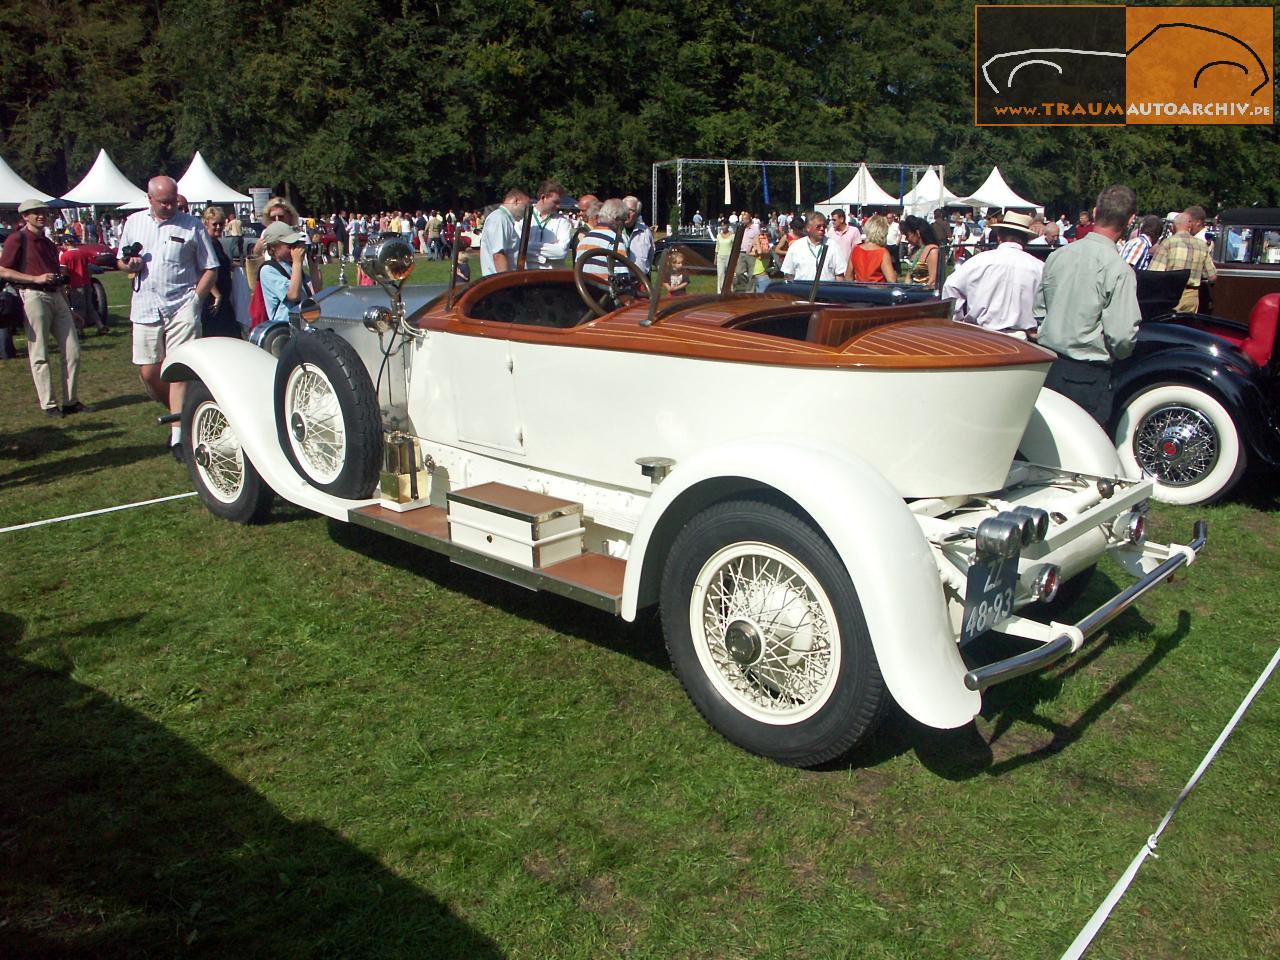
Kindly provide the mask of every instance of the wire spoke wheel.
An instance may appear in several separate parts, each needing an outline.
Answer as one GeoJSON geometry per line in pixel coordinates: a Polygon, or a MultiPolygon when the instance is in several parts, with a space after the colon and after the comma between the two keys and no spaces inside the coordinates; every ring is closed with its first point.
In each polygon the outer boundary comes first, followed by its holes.
{"type": "Polygon", "coordinates": [[[1144,472],[1171,486],[1184,486],[1198,482],[1210,473],[1217,463],[1219,452],[1219,439],[1212,423],[1201,411],[1182,405],[1160,407],[1148,415],[1139,423],[1135,436],[1135,456],[1144,472]]]}
{"type": "Polygon", "coordinates": [[[284,415],[290,443],[295,454],[315,480],[321,483],[331,483],[337,478],[346,461],[346,436],[342,412],[333,385],[321,370],[313,365],[304,363],[297,366],[291,373],[286,387],[284,415]]]}
{"type": "Polygon", "coordinates": [[[183,400],[182,419],[182,443],[188,475],[201,500],[212,514],[224,520],[245,524],[264,521],[269,514],[274,494],[258,473],[226,411],[204,382],[198,380],[189,383],[183,400]]]}
{"type": "Polygon", "coordinates": [[[805,719],[825,705],[839,671],[840,651],[834,614],[830,602],[814,575],[790,554],[765,543],[734,543],[710,556],[696,577],[690,604],[690,624],[698,657],[714,686],[742,712],[764,723],[791,723],[805,719]]]}
{"type": "Polygon", "coordinates": [[[233,503],[239,498],[245,483],[245,461],[239,440],[222,410],[213,402],[204,402],[197,406],[193,418],[193,444],[195,467],[210,494],[225,503],[233,503]]]}
{"type": "Polygon", "coordinates": [[[1227,405],[1215,395],[1190,383],[1156,384],[1126,399],[1120,409],[1113,438],[1121,464],[1130,476],[1144,476],[1153,480],[1155,500],[1186,505],[1212,502],[1222,497],[1241,479],[1249,459],[1240,428],[1227,405]]]}

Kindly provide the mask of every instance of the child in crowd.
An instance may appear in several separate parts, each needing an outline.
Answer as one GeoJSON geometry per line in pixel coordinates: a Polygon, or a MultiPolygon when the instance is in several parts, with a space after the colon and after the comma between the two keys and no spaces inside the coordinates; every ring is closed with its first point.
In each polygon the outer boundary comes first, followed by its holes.
{"type": "Polygon", "coordinates": [[[682,253],[674,252],[669,259],[667,265],[666,276],[663,280],[663,291],[665,296],[682,296],[688,293],[689,277],[685,269],[685,259],[682,253]]]}

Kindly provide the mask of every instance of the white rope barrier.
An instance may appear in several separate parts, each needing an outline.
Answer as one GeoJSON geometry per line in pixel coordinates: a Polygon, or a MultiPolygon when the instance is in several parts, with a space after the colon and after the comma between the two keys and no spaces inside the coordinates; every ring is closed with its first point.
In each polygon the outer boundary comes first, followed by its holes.
{"type": "Polygon", "coordinates": [[[1280,647],[1271,660],[1163,818],[1154,833],[1150,836],[1102,903],[1062,956],[1061,960],[1079,960],[1088,948],[1109,917],[1112,910],[1125,893],[1148,855],[1157,858],[1156,847],[1159,839],[1184,801],[1189,795],[1262,688],[1280,663],[1280,647]]]}
{"type": "Polygon", "coordinates": [[[7,533],[63,522],[156,504],[196,496],[195,491],[138,502],[126,504],[70,515],[46,519],[0,528],[0,534],[7,533]]]}

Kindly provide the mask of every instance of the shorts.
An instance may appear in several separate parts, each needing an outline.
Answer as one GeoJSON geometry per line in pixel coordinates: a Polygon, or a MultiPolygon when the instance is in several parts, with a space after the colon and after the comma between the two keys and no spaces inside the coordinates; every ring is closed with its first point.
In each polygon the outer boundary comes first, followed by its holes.
{"type": "Polygon", "coordinates": [[[161,363],[169,352],[198,336],[198,298],[194,294],[170,316],[163,318],[163,322],[145,323],[134,321],[133,326],[133,364],[146,365],[161,363]]]}

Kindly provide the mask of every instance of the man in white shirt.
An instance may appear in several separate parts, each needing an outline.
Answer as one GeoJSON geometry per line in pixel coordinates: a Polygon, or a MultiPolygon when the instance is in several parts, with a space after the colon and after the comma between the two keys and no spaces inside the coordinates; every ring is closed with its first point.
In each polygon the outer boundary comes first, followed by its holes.
{"type": "MultiPolygon", "coordinates": [[[[128,217],[121,235],[118,266],[135,279],[130,316],[133,332],[133,361],[140,369],[140,377],[149,395],[175,414],[181,412],[185,389],[184,382],[166,383],[160,377],[162,365],[168,352],[197,337],[202,304],[216,283],[218,260],[208,233],[199,218],[178,211],[177,183],[168,176],[157,176],[148,181],[149,208],[128,217]],[[133,243],[141,246],[139,255],[126,258],[123,251],[133,243]]],[[[182,461],[180,424],[172,424],[170,446],[176,460],[182,461]]]]}
{"type": "Polygon", "coordinates": [[[1041,261],[1024,250],[1023,245],[1033,234],[1030,215],[1009,211],[992,228],[998,247],[970,257],[946,278],[941,298],[957,300],[955,318],[994,330],[1022,337],[1036,326],[1033,311],[1036,293],[1039,289],[1044,266],[1041,261]]]}
{"type": "Polygon", "coordinates": [[[898,213],[893,212],[886,214],[888,222],[888,228],[886,236],[886,245],[892,256],[896,259],[901,239],[901,229],[899,223],[898,213]]]}
{"type": "Polygon", "coordinates": [[[826,250],[821,276],[821,280],[836,280],[847,274],[848,262],[837,246],[826,244],[826,217],[819,212],[809,213],[806,223],[806,238],[789,246],[782,267],[782,272],[789,280],[812,281],[815,276],[818,262],[822,257],[822,250],[826,250]]]}
{"type": "Polygon", "coordinates": [[[1048,246],[1054,248],[1065,245],[1060,236],[1060,225],[1055,221],[1049,221],[1044,224],[1042,233],[1029,241],[1027,245],[1044,246],[1048,246]]]}
{"type": "MultiPolygon", "coordinates": [[[[537,191],[538,196],[529,221],[530,234],[525,263],[526,268],[544,270],[564,267],[573,233],[573,224],[559,212],[559,204],[565,190],[556,180],[543,180],[537,191]]],[[[518,233],[523,231],[523,222],[516,224],[518,233]]]]}
{"type": "Polygon", "coordinates": [[[482,276],[516,270],[521,225],[530,201],[528,193],[519,188],[512,188],[506,193],[502,204],[485,217],[481,235],[480,254],[482,276]]]}
{"type": "Polygon", "coordinates": [[[648,274],[651,268],[654,243],[652,232],[641,218],[642,203],[636,196],[627,196],[622,199],[628,211],[624,227],[624,239],[628,253],[644,273],[648,274]]]}

